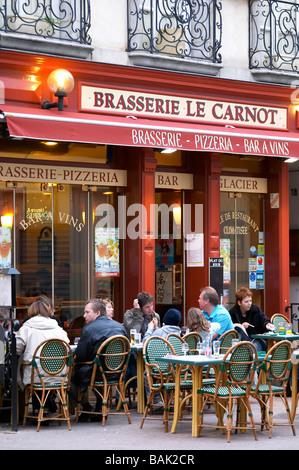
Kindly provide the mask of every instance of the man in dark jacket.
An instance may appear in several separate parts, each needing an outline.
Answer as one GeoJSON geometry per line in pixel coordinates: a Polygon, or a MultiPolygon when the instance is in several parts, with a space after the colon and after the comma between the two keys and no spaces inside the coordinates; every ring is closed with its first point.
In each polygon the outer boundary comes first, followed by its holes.
{"type": "MultiPolygon", "coordinates": [[[[112,336],[119,335],[127,336],[124,326],[106,316],[106,305],[104,301],[100,299],[91,299],[86,302],[84,312],[85,326],[83,327],[81,336],[75,353],[75,371],[71,382],[70,397],[73,403],[77,405],[78,386],[83,393],[87,389],[91,379],[93,364],[76,364],[77,363],[88,362],[93,361],[99,348],[104,341],[112,336]]],[[[92,410],[91,406],[86,398],[82,405],[83,410],[88,411],[92,410]]],[[[100,411],[101,403],[97,402],[96,411],[100,411]]]]}

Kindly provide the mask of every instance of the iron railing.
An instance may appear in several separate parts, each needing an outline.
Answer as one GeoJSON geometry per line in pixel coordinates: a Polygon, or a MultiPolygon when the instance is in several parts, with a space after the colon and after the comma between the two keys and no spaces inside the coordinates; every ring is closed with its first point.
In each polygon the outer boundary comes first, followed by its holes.
{"type": "Polygon", "coordinates": [[[213,0],[127,0],[128,10],[128,52],[139,51],[178,57],[189,58],[216,63],[221,63],[221,56],[218,51],[221,47],[222,30],[221,1],[213,0]]]}
{"type": "Polygon", "coordinates": [[[299,2],[295,0],[291,1],[259,0],[249,0],[249,68],[254,69],[265,68],[271,70],[280,70],[288,72],[299,72],[299,2]]]}
{"type": "Polygon", "coordinates": [[[22,34],[38,37],[47,38],[53,38],[83,44],[91,44],[91,39],[88,33],[90,26],[90,0],[0,0],[0,31],[7,33],[22,34]]]}

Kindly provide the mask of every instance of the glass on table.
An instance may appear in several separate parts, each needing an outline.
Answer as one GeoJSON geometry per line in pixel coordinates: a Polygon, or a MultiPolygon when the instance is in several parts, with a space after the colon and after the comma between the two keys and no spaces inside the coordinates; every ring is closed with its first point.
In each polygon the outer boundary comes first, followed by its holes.
{"type": "Polygon", "coordinates": [[[203,343],[199,341],[197,344],[197,347],[198,355],[204,354],[204,352],[203,343]]]}
{"type": "Polygon", "coordinates": [[[286,324],[285,322],[282,322],[278,323],[278,331],[279,335],[284,335],[286,330],[286,324]]]}
{"type": "Polygon", "coordinates": [[[286,335],[292,335],[292,324],[290,323],[288,323],[286,327],[286,335]]]}
{"type": "Polygon", "coordinates": [[[137,345],[141,344],[141,333],[135,333],[135,344],[137,345]]]}
{"type": "Polygon", "coordinates": [[[184,356],[186,356],[188,351],[189,351],[189,347],[188,343],[184,342],[183,344],[182,342],[182,351],[184,354],[184,356]]]}
{"type": "Polygon", "coordinates": [[[74,340],[74,346],[77,346],[79,342],[80,338],[81,337],[75,337],[74,340]]]}
{"type": "Polygon", "coordinates": [[[131,329],[130,332],[130,340],[132,345],[136,344],[135,343],[135,335],[137,332],[137,330],[135,329],[131,329]]]}
{"type": "Polygon", "coordinates": [[[240,342],[241,341],[237,338],[233,338],[232,341],[232,346],[234,346],[240,342]]]}
{"type": "Polygon", "coordinates": [[[217,340],[213,342],[213,353],[215,357],[218,357],[220,354],[220,343],[221,345],[220,341],[217,341],[217,340]]]}

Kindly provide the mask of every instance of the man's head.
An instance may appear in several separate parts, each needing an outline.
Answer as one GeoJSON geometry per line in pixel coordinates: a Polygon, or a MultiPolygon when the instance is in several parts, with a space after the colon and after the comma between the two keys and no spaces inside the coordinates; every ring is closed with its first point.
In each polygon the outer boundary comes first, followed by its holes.
{"type": "Polygon", "coordinates": [[[154,297],[148,293],[146,292],[142,292],[138,293],[136,298],[137,298],[139,306],[144,315],[149,315],[152,313],[153,307],[154,297]]]}
{"type": "Polygon", "coordinates": [[[97,317],[102,316],[106,316],[106,306],[104,301],[100,299],[91,299],[85,302],[84,317],[86,324],[88,324],[95,320],[97,317]]]}
{"type": "Polygon", "coordinates": [[[200,310],[204,310],[208,313],[211,313],[218,304],[219,302],[219,297],[217,291],[212,287],[209,286],[201,289],[201,293],[198,300],[200,310]]]}
{"type": "Polygon", "coordinates": [[[170,308],[166,313],[164,317],[163,322],[166,325],[172,325],[179,326],[181,322],[181,312],[176,309],[170,308]]]}

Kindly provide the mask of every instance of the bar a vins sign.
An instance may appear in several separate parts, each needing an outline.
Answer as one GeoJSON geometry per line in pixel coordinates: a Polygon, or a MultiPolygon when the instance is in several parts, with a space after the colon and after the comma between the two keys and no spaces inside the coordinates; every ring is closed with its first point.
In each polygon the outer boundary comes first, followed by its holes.
{"type": "Polygon", "coordinates": [[[278,130],[287,129],[287,108],[261,106],[239,103],[203,99],[191,97],[181,97],[175,96],[140,92],[117,89],[111,89],[81,84],[81,111],[95,112],[100,113],[140,117],[146,117],[170,119],[179,119],[195,123],[204,123],[221,124],[235,126],[259,127],[278,130]]]}

